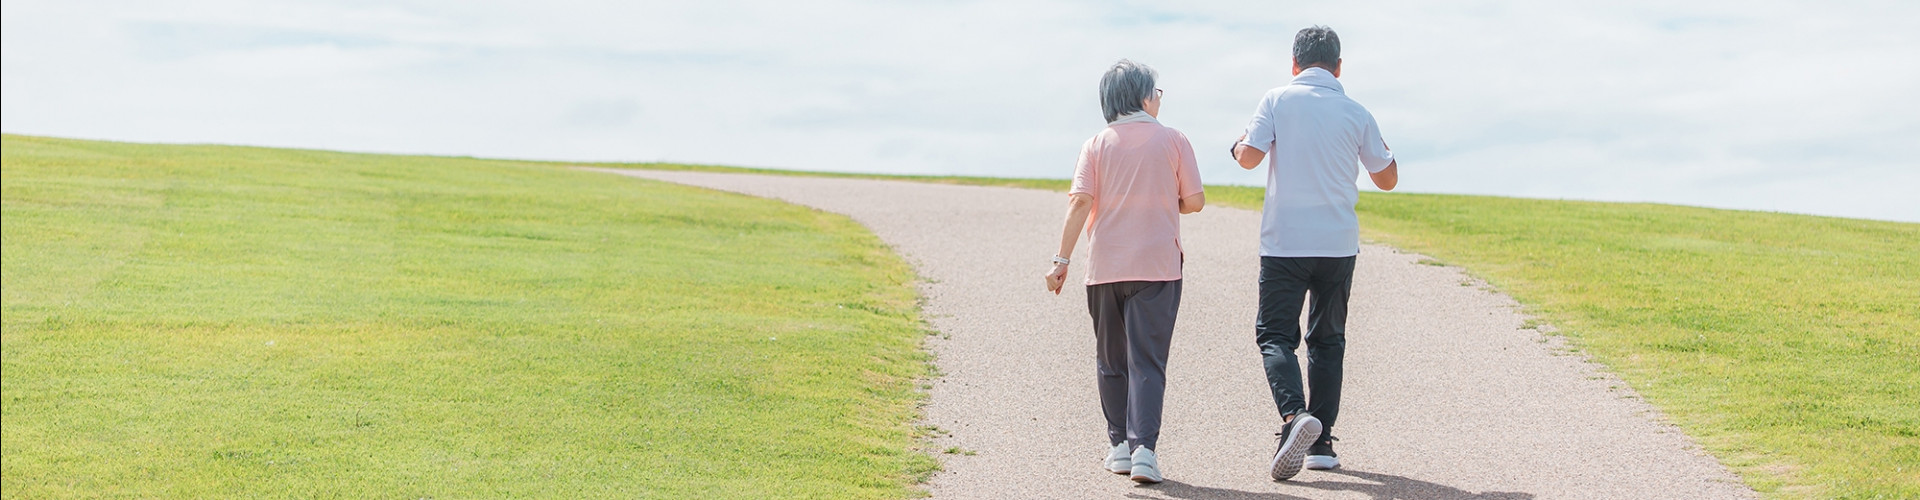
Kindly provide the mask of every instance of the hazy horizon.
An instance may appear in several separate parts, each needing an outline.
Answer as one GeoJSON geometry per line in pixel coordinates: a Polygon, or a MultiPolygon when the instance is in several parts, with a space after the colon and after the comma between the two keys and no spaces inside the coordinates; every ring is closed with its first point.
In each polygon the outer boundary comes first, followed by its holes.
{"type": "Polygon", "coordinates": [[[1910,196],[1920,171],[1901,149],[1920,140],[1920,36],[1909,27],[1920,18],[1920,3],[1881,2],[1841,5],[1790,2],[1624,3],[1581,7],[1493,1],[1473,5],[1261,3],[1187,5],[1005,2],[792,4],[765,1],[695,4],[445,2],[21,1],[1,3],[0,126],[7,133],[144,142],[209,143],[564,161],[669,162],[852,172],[1066,178],[1082,141],[1103,127],[1094,90],[1101,70],[1122,56],[1153,65],[1167,94],[1161,120],[1192,138],[1207,183],[1261,185],[1265,171],[1243,172],[1225,154],[1261,94],[1286,82],[1291,34],[1305,25],[1328,24],[1342,35],[1347,93],[1373,112],[1402,163],[1402,191],[1649,202],[1920,222],[1920,203],[1910,196]]]}

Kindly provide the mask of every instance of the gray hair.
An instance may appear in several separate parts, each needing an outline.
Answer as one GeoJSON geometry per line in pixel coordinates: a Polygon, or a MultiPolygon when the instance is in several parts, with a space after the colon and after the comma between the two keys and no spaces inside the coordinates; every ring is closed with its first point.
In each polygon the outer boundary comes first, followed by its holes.
{"type": "Polygon", "coordinates": [[[1105,118],[1108,123],[1116,121],[1123,115],[1144,110],[1141,102],[1152,97],[1158,73],[1148,66],[1126,59],[1122,59],[1114,64],[1103,76],[1100,82],[1101,107],[1105,118]]]}
{"type": "Polygon", "coordinates": [[[1324,25],[1316,25],[1300,30],[1296,35],[1293,50],[1294,64],[1301,68],[1320,66],[1330,71],[1339,64],[1341,48],[1339,38],[1334,31],[1324,25]]]}

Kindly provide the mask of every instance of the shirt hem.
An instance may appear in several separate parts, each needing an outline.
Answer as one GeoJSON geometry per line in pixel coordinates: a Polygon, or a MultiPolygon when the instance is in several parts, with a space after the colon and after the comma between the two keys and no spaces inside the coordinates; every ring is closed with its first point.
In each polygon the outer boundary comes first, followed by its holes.
{"type": "Polygon", "coordinates": [[[1104,279],[1097,281],[1090,279],[1085,282],[1085,286],[1090,286],[1113,283],[1133,281],[1156,282],[1162,282],[1179,281],[1184,278],[1176,276],[1171,278],[1163,277],[1128,277],[1113,279],[1104,279]]]}
{"type": "Polygon", "coordinates": [[[1356,256],[1359,252],[1357,250],[1348,252],[1299,251],[1270,253],[1266,252],[1261,252],[1260,257],[1300,258],[1305,257],[1336,258],[1351,257],[1356,256]]]}

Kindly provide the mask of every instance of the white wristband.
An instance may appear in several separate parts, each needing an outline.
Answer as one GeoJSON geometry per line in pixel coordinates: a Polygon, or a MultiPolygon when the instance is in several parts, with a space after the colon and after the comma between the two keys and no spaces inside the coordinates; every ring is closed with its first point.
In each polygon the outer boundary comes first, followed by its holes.
{"type": "Polygon", "coordinates": [[[1057,265],[1070,265],[1070,259],[1056,255],[1052,257],[1052,262],[1057,265]]]}

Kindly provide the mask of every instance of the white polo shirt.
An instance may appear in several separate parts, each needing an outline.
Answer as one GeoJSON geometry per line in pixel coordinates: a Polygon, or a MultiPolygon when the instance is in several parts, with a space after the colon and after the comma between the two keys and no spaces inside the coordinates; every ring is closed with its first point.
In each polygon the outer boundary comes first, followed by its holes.
{"type": "Polygon", "coordinates": [[[1247,128],[1245,143],[1268,154],[1269,169],[1261,230],[1261,255],[1272,257],[1344,257],[1357,255],[1359,248],[1358,222],[1354,209],[1358,196],[1356,182],[1360,166],[1376,173],[1390,166],[1394,156],[1387,150],[1372,114],[1345,95],[1343,87],[1329,71],[1310,67],[1299,74],[1287,85],[1266,92],[1247,128]]]}

